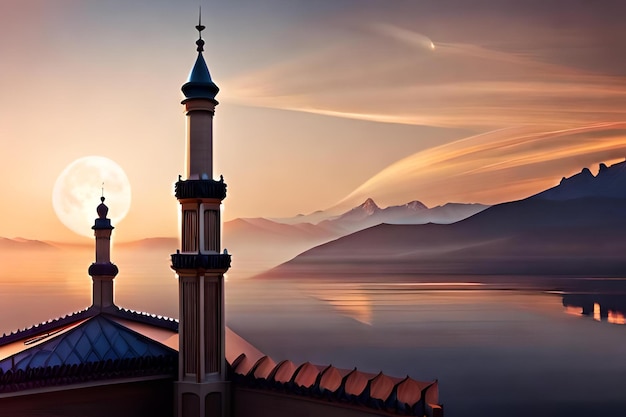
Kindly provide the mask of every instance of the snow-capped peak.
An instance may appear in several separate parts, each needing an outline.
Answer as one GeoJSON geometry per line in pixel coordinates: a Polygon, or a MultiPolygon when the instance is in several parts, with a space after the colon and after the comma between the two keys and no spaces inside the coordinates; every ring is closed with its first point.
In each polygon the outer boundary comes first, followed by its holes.
{"type": "Polygon", "coordinates": [[[428,209],[428,207],[421,202],[417,200],[404,204],[406,205],[404,206],[408,209],[415,211],[426,209],[428,209]]]}
{"type": "Polygon", "coordinates": [[[380,209],[374,201],[370,198],[368,198],[365,202],[358,207],[359,208],[365,211],[367,214],[372,215],[372,214],[380,209]]]}

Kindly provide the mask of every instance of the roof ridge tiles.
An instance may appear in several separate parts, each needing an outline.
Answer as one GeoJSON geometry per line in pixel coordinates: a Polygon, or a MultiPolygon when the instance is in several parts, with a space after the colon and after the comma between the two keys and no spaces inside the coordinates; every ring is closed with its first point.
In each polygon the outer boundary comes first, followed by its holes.
{"type": "Polygon", "coordinates": [[[138,322],[152,325],[171,330],[178,331],[179,321],[176,319],[161,315],[160,315],[118,307],[116,310],[108,311],[107,313],[118,318],[127,319],[138,322]]]}
{"type": "Polygon", "coordinates": [[[0,339],[0,346],[5,345],[29,336],[35,336],[47,330],[57,329],[58,327],[68,325],[85,318],[91,317],[95,315],[89,308],[70,313],[64,316],[48,320],[44,322],[36,324],[30,327],[13,331],[9,334],[4,333],[0,339]]]}
{"type": "Polygon", "coordinates": [[[233,371],[234,372],[235,372],[240,363],[246,358],[246,357],[245,353],[241,353],[233,362],[231,365],[230,365],[233,371]]]}
{"type": "Polygon", "coordinates": [[[36,335],[49,330],[57,329],[58,327],[68,325],[85,318],[89,318],[101,313],[109,314],[120,318],[127,319],[168,329],[178,331],[178,320],[170,317],[114,306],[113,308],[102,311],[97,310],[90,307],[70,313],[60,317],[55,318],[21,329],[13,330],[9,334],[5,333],[0,337],[0,346],[2,346],[27,337],[36,335]]]}
{"type": "MultiPolygon", "coordinates": [[[[356,406],[374,409],[390,414],[419,415],[434,415],[433,410],[441,408],[437,403],[438,399],[438,381],[427,382],[415,380],[408,376],[402,379],[389,376],[382,371],[375,374],[359,371],[356,367],[351,370],[337,368],[331,365],[326,366],[314,365],[307,361],[296,367],[289,378],[282,377],[277,380],[276,375],[285,367],[294,362],[286,360],[275,363],[270,356],[262,356],[246,374],[236,373],[236,366],[229,365],[233,382],[252,389],[263,389],[277,392],[288,395],[304,396],[321,401],[343,402],[350,406],[356,406]],[[303,370],[310,366],[317,368],[318,373],[313,384],[307,387],[298,383],[298,377],[303,370]],[[337,373],[335,378],[341,376],[341,382],[333,391],[322,385],[323,377],[334,369],[337,373]],[[265,364],[275,364],[270,370],[261,373],[266,377],[256,377],[257,370],[265,364]],[[346,388],[347,382],[354,382],[354,387],[346,388]],[[402,391],[409,390],[398,395],[398,388],[402,391]],[[378,382],[376,387],[372,387],[373,382],[378,382]],[[382,379],[387,381],[380,386],[382,379]],[[393,383],[393,387],[389,388],[389,383],[393,383]],[[348,392],[352,389],[360,392],[348,392]],[[402,402],[407,399],[411,402],[402,402]]],[[[244,358],[246,354],[241,354],[233,361],[233,365],[238,365],[244,358]]]]}

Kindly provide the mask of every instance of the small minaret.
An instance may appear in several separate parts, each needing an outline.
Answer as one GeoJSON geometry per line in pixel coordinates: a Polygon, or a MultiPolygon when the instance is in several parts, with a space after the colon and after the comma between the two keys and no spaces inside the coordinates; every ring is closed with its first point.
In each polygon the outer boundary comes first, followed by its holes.
{"type": "Polygon", "coordinates": [[[188,80],[182,87],[185,98],[182,102],[187,119],[187,143],[186,180],[180,177],[175,186],[175,194],[181,206],[181,248],[172,257],[172,267],[179,277],[179,373],[176,392],[177,416],[182,417],[227,416],[229,412],[229,395],[225,361],[224,274],[230,267],[230,255],[221,253],[221,229],[220,208],[222,200],[226,197],[226,185],[221,177],[219,181],[213,179],[212,125],[215,107],[218,103],[215,99],[219,89],[212,80],[202,53],[204,44],[201,33],[205,28],[200,21],[196,28],[200,35],[196,43],[198,55],[188,80]]]}
{"type": "Polygon", "coordinates": [[[113,228],[110,220],[106,217],[108,213],[108,208],[104,203],[105,199],[103,195],[101,198],[101,203],[97,208],[98,217],[93,227],[95,238],[95,262],[90,265],[88,272],[92,278],[93,284],[93,294],[92,309],[96,309],[102,311],[115,307],[114,303],[113,280],[119,272],[117,266],[110,262],[110,240],[113,228]]]}

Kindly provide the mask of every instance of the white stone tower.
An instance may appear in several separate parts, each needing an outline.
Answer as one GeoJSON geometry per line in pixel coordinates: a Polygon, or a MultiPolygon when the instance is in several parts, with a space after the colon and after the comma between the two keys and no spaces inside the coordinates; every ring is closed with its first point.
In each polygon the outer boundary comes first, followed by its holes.
{"type": "Polygon", "coordinates": [[[114,299],[113,280],[119,272],[117,266],[110,262],[110,240],[113,228],[110,220],[106,217],[108,213],[108,208],[104,203],[105,199],[103,195],[101,198],[101,203],[97,208],[98,217],[93,227],[95,238],[95,263],[91,264],[88,270],[89,275],[91,275],[93,283],[93,299],[91,308],[101,311],[105,311],[109,309],[115,308],[114,299]]]}
{"type": "Polygon", "coordinates": [[[198,55],[188,80],[182,87],[185,98],[182,102],[187,118],[187,179],[180,178],[175,187],[175,193],[181,207],[181,248],[172,257],[172,267],[179,277],[179,372],[176,392],[177,416],[186,417],[226,416],[229,412],[229,389],[225,359],[224,274],[230,266],[230,255],[221,253],[221,229],[220,208],[222,200],[226,197],[226,185],[223,180],[214,181],[212,170],[212,127],[215,107],[218,103],[215,99],[219,89],[212,80],[202,53],[204,44],[200,33],[205,28],[200,22],[196,28],[200,34],[197,43],[198,55]]]}

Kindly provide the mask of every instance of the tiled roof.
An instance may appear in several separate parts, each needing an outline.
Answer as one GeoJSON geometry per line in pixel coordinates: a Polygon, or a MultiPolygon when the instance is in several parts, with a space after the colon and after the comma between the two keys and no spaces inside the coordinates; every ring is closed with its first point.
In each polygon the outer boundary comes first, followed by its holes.
{"type": "Polygon", "coordinates": [[[376,374],[364,373],[356,369],[350,370],[327,366],[316,365],[307,362],[298,366],[291,361],[284,361],[277,363],[270,357],[265,355],[227,327],[226,332],[226,358],[229,365],[230,381],[242,388],[265,390],[286,395],[303,396],[309,399],[334,402],[348,407],[364,407],[377,410],[377,414],[394,414],[428,416],[433,417],[442,415],[443,409],[439,404],[438,381],[418,381],[408,377],[403,379],[387,376],[382,373],[376,374]]]}
{"type": "MultiPolygon", "coordinates": [[[[94,380],[128,377],[156,375],[174,377],[176,372],[178,353],[174,350],[116,322],[113,317],[106,314],[98,314],[72,325],[60,319],[67,327],[56,327],[57,331],[43,330],[39,327],[20,332],[23,341],[13,341],[24,346],[18,352],[0,360],[0,393],[17,391],[45,386],[70,384],[94,380]],[[28,334],[37,328],[38,333],[29,339],[28,334]]],[[[129,312],[125,316],[137,314],[129,312]]]]}
{"type": "Polygon", "coordinates": [[[98,315],[89,319],[72,329],[57,336],[53,335],[49,336],[50,340],[43,342],[0,361],[0,369],[5,372],[52,366],[73,365],[146,357],[153,357],[175,355],[175,351],[151,340],[111,320],[104,315],[98,315]]]}
{"type": "MultiPolygon", "coordinates": [[[[116,308],[103,314],[88,309],[17,332],[0,338],[0,348],[12,349],[19,345],[10,355],[0,359],[0,394],[42,387],[72,384],[91,381],[143,376],[175,377],[178,361],[178,352],[144,335],[149,333],[132,330],[138,326],[129,325],[129,321],[169,331],[175,336],[179,326],[177,320],[116,308]]],[[[376,374],[308,363],[298,365],[288,360],[277,363],[227,328],[226,353],[232,382],[243,388],[267,390],[287,395],[304,396],[310,399],[334,402],[348,406],[373,408],[383,413],[428,416],[441,416],[442,409],[438,402],[438,382],[393,378],[382,373],[376,374]]]]}

